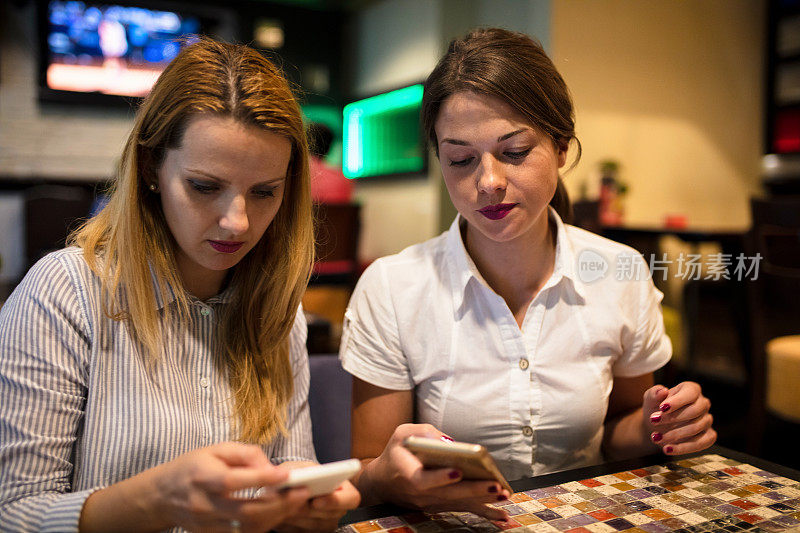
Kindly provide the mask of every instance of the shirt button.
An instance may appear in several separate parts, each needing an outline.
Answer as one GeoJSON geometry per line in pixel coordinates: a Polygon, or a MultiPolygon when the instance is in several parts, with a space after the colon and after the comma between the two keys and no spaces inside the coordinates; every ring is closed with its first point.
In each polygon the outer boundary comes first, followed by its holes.
{"type": "Polygon", "coordinates": [[[202,307],[200,311],[201,315],[206,316],[207,316],[210,314],[210,310],[206,307],[202,307]]]}
{"type": "Polygon", "coordinates": [[[519,366],[522,371],[527,370],[529,366],[529,361],[526,359],[523,358],[519,360],[519,366]]]}
{"type": "Polygon", "coordinates": [[[199,382],[201,387],[206,388],[210,385],[210,382],[208,378],[206,377],[202,377],[199,382]]]}
{"type": "Polygon", "coordinates": [[[533,435],[533,431],[531,427],[529,426],[525,426],[522,428],[522,432],[524,436],[529,437],[533,435]]]}

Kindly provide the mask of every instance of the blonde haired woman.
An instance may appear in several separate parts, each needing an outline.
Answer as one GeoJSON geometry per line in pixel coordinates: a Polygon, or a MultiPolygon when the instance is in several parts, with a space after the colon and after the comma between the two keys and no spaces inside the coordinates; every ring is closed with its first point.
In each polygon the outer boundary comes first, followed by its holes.
{"type": "Polygon", "coordinates": [[[304,319],[299,307],[312,262],[313,242],[306,139],[298,105],[280,72],[258,53],[245,47],[204,40],[187,47],[164,71],[140,109],[122,157],[116,187],[106,208],[73,236],[73,246],[47,256],[34,266],[0,312],[0,530],[102,531],[184,529],[209,531],[331,530],[345,510],[356,506],[360,497],[350,483],[329,495],[309,501],[306,488],[283,492],[269,489],[287,478],[286,470],[273,464],[314,461],[306,399],[309,385],[304,319]]]}

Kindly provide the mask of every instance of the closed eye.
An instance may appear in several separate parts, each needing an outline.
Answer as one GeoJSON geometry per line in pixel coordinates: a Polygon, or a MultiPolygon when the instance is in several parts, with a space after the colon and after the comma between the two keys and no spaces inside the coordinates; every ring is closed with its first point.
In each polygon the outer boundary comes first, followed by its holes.
{"type": "Polygon", "coordinates": [[[275,197],[275,192],[278,187],[273,187],[269,188],[252,190],[252,194],[258,198],[271,198],[275,197]]]}
{"type": "Polygon", "coordinates": [[[206,182],[193,179],[188,179],[187,181],[194,190],[202,194],[210,194],[219,190],[219,186],[211,182],[206,182]]]}
{"type": "Polygon", "coordinates": [[[503,152],[504,155],[512,159],[522,159],[526,157],[531,151],[530,147],[529,149],[524,150],[520,151],[509,151],[503,152]]]}
{"type": "Polygon", "coordinates": [[[449,164],[450,166],[461,167],[467,166],[473,159],[473,157],[467,157],[467,158],[460,160],[450,160],[449,164]]]}

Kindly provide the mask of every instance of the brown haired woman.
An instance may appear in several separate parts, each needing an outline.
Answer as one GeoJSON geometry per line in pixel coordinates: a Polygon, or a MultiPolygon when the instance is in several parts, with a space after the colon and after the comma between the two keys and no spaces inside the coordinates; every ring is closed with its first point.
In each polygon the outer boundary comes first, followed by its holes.
{"type": "Polygon", "coordinates": [[[659,306],[662,295],[654,287],[642,257],[632,249],[561,222],[570,207],[558,170],[565,166],[569,144],[576,144],[571,98],[562,79],[540,46],[525,35],[488,28],[454,41],[425,83],[422,111],[423,125],[440,161],[444,181],[459,215],[448,232],[375,263],[364,273],[351,299],[341,349],[342,366],[354,375],[353,454],[366,462],[356,484],[367,499],[381,499],[430,510],[468,510],[494,519],[506,514],[485,504],[508,496],[496,482],[462,481],[458,469],[426,470],[400,443],[410,434],[485,444],[507,479],[514,479],[598,463],[604,459],[662,450],[671,456],[711,446],[716,438],[707,400],[696,383],[682,383],[672,388],[654,384],[653,372],[668,361],[672,353],[659,306]],[[605,278],[591,279],[576,268],[582,252],[611,266],[605,278]],[[643,274],[630,280],[615,280],[614,262],[626,260],[643,274]]]}
{"type": "Polygon", "coordinates": [[[313,239],[306,141],[299,106],[281,73],[257,52],[246,47],[202,40],[185,48],[162,74],[138,112],[121,160],[115,188],[107,207],[74,235],[75,245],[47,256],[34,266],[0,311],[0,529],[18,531],[152,531],[172,528],[209,531],[331,530],[345,510],[357,506],[359,494],[349,482],[333,493],[309,501],[307,488],[279,491],[270,488],[288,478],[286,467],[314,460],[307,400],[309,376],[305,347],[306,325],[299,306],[312,263],[313,239]]]}

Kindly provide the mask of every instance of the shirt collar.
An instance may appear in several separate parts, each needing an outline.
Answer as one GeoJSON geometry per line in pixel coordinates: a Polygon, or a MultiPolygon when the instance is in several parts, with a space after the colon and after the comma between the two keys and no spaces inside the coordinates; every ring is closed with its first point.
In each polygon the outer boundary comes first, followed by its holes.
{"type": "MultiPolygon", "coordinates": [[[[455,304],[457,309],[461,307],[468,284],[473,281],[488,287],[488,284],[482,276],[467,251],[461,235],[461,225],[465,222],[459,213],[448,230],[446,238],[447,255],[450,259],[453,276],[455,304]]],[[[563,279],[569,280],[575,291],[581,298],[585,298],[585,286],[576,273],[576,256],[567,235],[565,225],[558,214],[552,207],[548,206],[549,217],[556,225],[556,239],[555,264],[553,273],[542,289],[542,291],[556,285],[563,279]]]]}
{"type": "MultiPolygon", "coordinates": [[[[162,310],[176,300],[176,294],[174,288],[164,280],[158,277],[151,264],[150,269],[151,279],[155,296],[157,310],[162,310]],[[166,289],[163,295],[160,289],[162,282],[166,289]]],[[[190,305],[203,305],[226,304],[232,300],[233,292],[233,287],[229,284],[222,292],[204,301],[202,301],[190,295],[189,300],[190,305]]]]}

